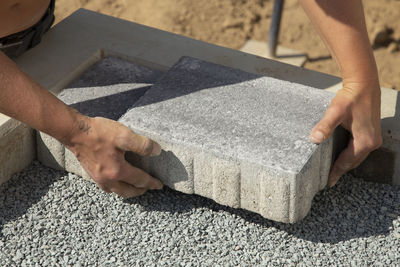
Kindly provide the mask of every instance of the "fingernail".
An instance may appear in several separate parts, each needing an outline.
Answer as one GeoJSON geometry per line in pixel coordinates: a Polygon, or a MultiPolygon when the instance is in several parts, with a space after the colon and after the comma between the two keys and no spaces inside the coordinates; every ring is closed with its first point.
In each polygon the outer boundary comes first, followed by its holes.
{"type": "Polygon", "coordinates": [[[329,183],[329,187],[331,188],[335,186],[337,182],[337,180],[335,181],[333,181],[329,183]]]}
{"type": "Polygon", "coordinates": [[[337,177],[330,179],[330,181],[328,182],[328,186],[331,188],[335,186],[339,179],[339,177],[337,177]]]}
{"type": "Polygon", "coordinates": [[[161,148],[159,144],[154,142],[153,144],[152,151],[150,156],[155,156],[160,155],[161,151],[161,148]]]}
{"type": "Polygon", "coordinates": [[[311,136],[311,140],[314,142],[320,143],[324,141],[324,134],[320,131],[315,131],[311,136]]]}
{"type": "Polygon", "coordinates": [[[158,190],[162,190],[164,185],[160,182],[158,186],[156,186],[158,187],[154,189],[158,190]]]}

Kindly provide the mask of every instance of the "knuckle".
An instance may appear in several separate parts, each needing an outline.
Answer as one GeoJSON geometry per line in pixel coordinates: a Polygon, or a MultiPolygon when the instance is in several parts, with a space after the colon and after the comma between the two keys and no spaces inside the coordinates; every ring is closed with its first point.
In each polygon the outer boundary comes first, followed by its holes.
{"type": "Polygon", "coordinates": [[[130,135],[131,134],[127,131],[122,130],[118,135],[118,138],[121,140],[125,140],[123,141],[128,140],[129,140],[130,135]]]}
{"type": "Polygon", "coordinates": [[[132,185],[133,185],[137,188],[145,188],[149,187],[147,185],[148,181],[140,179],[137,178],[139,177],[134,177],[132,180],[132,185]]]}
{"type": "Polygon", "coordinates": [[[368,138],[362,143],[364,143],[364,147],[367,152],[370,152],[377,149],[381,146],[383,142],[381,137],[377,137],[379,138],[368,138]]]}
{"type": "Polygon", "coordinates": [[[107,193],[111,193],[112,191],[106,186],[100,183],[98,183],[98,187],[102,190],[107,193]]]}
{"type": "Polygon", "coordinates": [[[127,187],[119,195],[125,199],[135,197],[137,197],[144,194],[147,191],[145,190],[135,188],[132,186],[127,185],[127,187]]]}
{"type": "Polygon", "coordinates": [[[114,141],[117,146],[124,150],[129,150],[130,142],[130,138],[129,134],[124,131],[123,131],[116,136],[114,141]]]}
{"type": "Polygon", "coordinates": [[[122,128],[120,128],[119,131],[119,136],[120,138],[126,140],[124,139],[128,140],[132,137],[132,133],[133,133],[131,130],[124,127],[122,128]]]}
{"type": "Polygon", "coordinates": [[[143,189],[137,188],[132,192],[132,196],[130,197],[137,197],[143,195],[147,190],[148,189],[143,189]]]}
{"type": "Polygon", "coordinates": [[[151,186],[151,180],[149,179],[143,179],[145,180],[138,182],[140,183],[137,183],[136,187],[143,189],[148,188],[152,187],[151,186]]]}
{"type": "Polygon", "coordinates": [[[326,114],[337,114],[342,111],[341,110],[338,106],[339,105],[335,105],[335,103],[331,103],[331,104],[328,108],[326,114]]]}
{"type": "Polygon", "coordinates": [[[153,143],[150,139],[146,138],[144,138],[144,140],[142,144],[139,152],[144,155],[150,155],[152,153],[153,147],[153,143]]]}
{"type": "Polygon", "coordinates": [[[331,128],[329,124],[328,126],[328,123],[324,121],[321,121],[316,128],[316,130],[317,130],[323,133],[325,139],[328,136],[331,131],[331,128]]]}
{"type": "Polygon", "coordinates": [[[111,190],[112,192],[113,193],[123,198],[128,198],[127,193],[124,187],[122,187],[117,183],[113,185],[111,190]]]}
{"type": "Polygon", "coordinates": [[[335,103],[336,104],[331,105],[333,104],[330,105],[327,111],[327,114],[331,114],[329,115],[336,117],[340,117],[344,115],[348,109],[348,105],[347,105],[344,103],[337,104],[335,103]]]}
{"type": "Polygon", "coordinates": [[[131,197],[130,195],[124,192],[118,192],[120,193],[115,193],[124,199],[127,199],[131,197]]]}
{"type": "Polygon", "coordinates": [[[102,174],[103,178],[104,179],[112,181],[116,181],[119,180],[121,175],[121,171],[119,169],[115,168],[111,168],[109,169],[104,171],[103,176],[102,174]]]}
{"type": "Polygon", "coordinates": [[[101,184],[108,184],[108,183],[117,181],[120,179],[121,173],[118,169],[110,169],[99,172],[93,175],[92,178],[96,183],[101,184]]]}
{"type": "Polygon", "coordinates": [[[380,148],[383,144],[383,140],[381,136],[377,138],[375,145],[375,149],[376,149],[380,148]]]}
{"type": "Polygon", "coordinates": [[[350,170],[351,170],[352,166],[352,163],[348,162],[344,163],[342,163],[337,165],[336,167],[338,172],[342,173],[343,174],[350,170]]]}

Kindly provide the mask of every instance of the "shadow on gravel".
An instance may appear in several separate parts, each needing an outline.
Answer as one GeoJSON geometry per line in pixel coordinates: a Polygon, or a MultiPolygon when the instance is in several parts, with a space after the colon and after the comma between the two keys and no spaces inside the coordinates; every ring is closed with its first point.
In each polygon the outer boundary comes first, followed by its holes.
{"type": "Polygon", "coordinates": [[[354,238],[367,237],[381,235],[388,235],[393,225],[393,221],[400,217],[400,187],[388,185],[370,183],[347,176],[342,178],[342,181],[338,183],[336,187],[322,191],[314,198],[313,205],[309,214],[303,221],[293,225],[287,225],[281,224],[277,227],[297,237],[315,242],[330,243],[336,243],[354,238]]]}
{"type": "Polygon", "coordinates": [[[400,215],[400,187],[380,184],[375,184],[349,177],[343,177],[336,187],[322,191],[315,198],[310,212],[307,217],[297,224],[285,224],[268,220],[255,213],[239,209],[235,209],[220,205],[212,200],[198,196],[188,195],[166,188],[161,191],[150,192],[138,198],[126,200],[126,202],[140,204],[146,211],[159,211],[182,214],[189,213],[196,209],[206,208],[218,212],[227,212],[235,217],[239,217],[250,223],[266,229],[272,227],[285,232],[298,238],[314,242],[332,244],[356,238],[383,235],[388,235],[394,222],[400,215]]]}
{"type": "Polygon", "coordinates": [[[38,167],[41,163],[34,162],[19,173],[13,175],[9,181],[0,186],[0,238],[3,238],[3,226],[8,222],[16,219],[27,213],[28,209],[41,200],[42,197],[49,191],[49,187],[56,181],[66,174],[63,172],[44,167],[41,167],[42,173],[38,173],[38,167]]]}

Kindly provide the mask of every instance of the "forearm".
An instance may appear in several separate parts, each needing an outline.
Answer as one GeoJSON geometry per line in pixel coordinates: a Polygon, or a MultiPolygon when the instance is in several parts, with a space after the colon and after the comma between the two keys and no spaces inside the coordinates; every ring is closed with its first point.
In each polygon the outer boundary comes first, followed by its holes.
{"type": "Polygon", "coordinates": [[[373,82],[379,84],[376,65],[372,50],[369,42],[361,0],[299,0],[303,8],[315,26],[337,64],[341,72],[344,84],[349,83],[360,83],[373,82]]]}
{"type": "Polygon", "coordinates": [[[56,138],[75,154],[85,170],[101,188],[107,192],[114,192],[124,197],[131,197],[141,195],[149,189],[161,189],[163,183],[141,170],[130,165],[124,158],[125,151],[131,151],[142,156],[153,156],[161,154],[161,148],[159,144],[143,136],[138,135],[118,122],[99,117],[95,118],[90,118],[79,113],[72,109],[31,79],[16,66],[13,62],[0,52],[0,112],[26,123],[31,126],[56,138]]]}
{"type": "Polygon", "coordinates": [[[0,112],[14,118],[27,124],[34,128],[53,136],[64,143],[68,143],[69,136],[77,126],[80,115],[42,87],[30,78],[24,72],[19,69],[19,67],[0,51],[0,112]]]}
{"type": "Polygon", "coordinates": [[[329,186],[333,186],[343,174],[359,165],[368,155],[372,151],[378,148],[382,143],[380,124],[380,88],[376,65],[366,29],[365,20],[361,0],[299,0],[308,15],[337,63],[342,74],[343,86],[332,100],[324,116],[312,131],[310,137],[313,142],[319,144],[331,136],[336,127],[340,125],[351,132],[348,145],[339,155],[332,167],[328,180],[329,186]]]}

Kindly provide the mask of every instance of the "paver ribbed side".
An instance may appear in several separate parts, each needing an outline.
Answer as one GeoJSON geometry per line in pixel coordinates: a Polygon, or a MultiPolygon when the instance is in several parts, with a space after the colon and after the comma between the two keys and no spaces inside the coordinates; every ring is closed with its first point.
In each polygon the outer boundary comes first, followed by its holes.
{"type": "Polygon", "coordinates": [[[194,163],[192,150],[191,151],[183,146],[172,144],[165,142],[159,142],[163,149],[162,153],[156,157],[148,157],[144,160],[148,162],[148,169],[149,173],[163,181],[168,186],[183,193],[194,194],[194,178],[193,167],[194,163]]]}
{"type": "Polygon", "coordinates": [[[37,152],[38,160],[43,164],[48,167],[59,170],[65,170],[65,149],[63,145],[59,141],[52,137],[44,133],[37,131],[36,134],[37,152]]]}
{"type": "Polygon", "coordinates": [[[30,164],[31,161],[35,159],[35,138],[34,131],[29,127],[25,124],[17,122],[15,127],[11,128],[6,131],[1,133],[0,144],[0,185],[4,183],[14,174],[20,171],[30,164]]]}
{"type": "Polygon", "coordinates": [[[258,213],[266,218],[278,221],[293,223],[299,221],[305,217],[309,211],[315,194],[326,186],[331,163],[333,139],[329,139],[318,147],[299,173],[290,172],[272,168],[248,161],[225,158],[189,146],[182,150],[182,145],[170,144],[162,137],[152,132],[148,132],[136,128],[137,133],[147,136],[161,144],[163,150],[161,156],[151,157],[141,157],[129,152],[126,158],[131,164],[148,172],[155,177],[159,178],[166,186],[184,193],[200,195],[212,199],[220,204],[236,208],[241,208],[258,213]]]}

